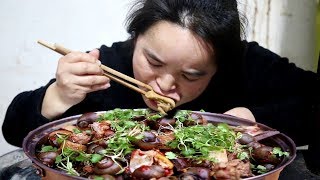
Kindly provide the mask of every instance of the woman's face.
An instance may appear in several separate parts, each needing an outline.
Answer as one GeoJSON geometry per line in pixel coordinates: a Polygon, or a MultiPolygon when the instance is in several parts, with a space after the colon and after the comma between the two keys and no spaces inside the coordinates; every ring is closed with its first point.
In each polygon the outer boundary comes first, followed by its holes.
{"type": "MultiPolygon", "coordinates": [[[[135,43],[135,48],[133,56],[133,70],[135,78],[151,86],[156,93],[171,98],[176,101],[176,106],[186,103],[195,99],[204,91],[213,75],[216,73],[216,66],[212,58],[214,51],[208,46],[197,36],[187,29],[175,24],[165,21],[160,21],[147,30],[145,33],[138,36],[135,43]]],[[[148,99],[143,96],[145,102],[150,109],[157,109],[157,104],[153,101],[148,99]]]]}

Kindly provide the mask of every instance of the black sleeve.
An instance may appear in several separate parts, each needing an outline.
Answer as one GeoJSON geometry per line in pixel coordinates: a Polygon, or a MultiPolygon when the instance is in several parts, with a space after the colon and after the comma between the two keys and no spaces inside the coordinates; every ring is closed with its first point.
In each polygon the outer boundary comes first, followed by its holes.
{"type": "Polygon", "coordinates": [[[251,100],[251,105],[249,108],[253,113],[257,121],[263,123],[281,131],[288,135],[294,140],[297,145],[307,145],[310,141],[310,137],[309,130],[315,128],[315,108],[319,102],[320,90],[319,86],[320,82],[318,75],[310,71],[306,71],[297,67],[293,63],[289,63],[288,59],[281,57],[270,51],[261,47],[256,43],[251,43],[248,48],[247,57],[247,66],[249,92],[251,100]]]}
{"type": "Polygon", "coordinates": [[[253,113],[257,121],[276,129],[284,133],[294,140],[297,146],[308,145],[309,147],[305,154],[307,164],[311,170],[317,168],[314,172],[320,172],[320,159],[316,158],[320,152],[320,138],[317,138],[317,135],[320,130],[320,79],[319,75],[313,72],[304,70],[295,66],[293,63],[289,63],[288,59],[279,56],[272,52],[261,47],[257,43],[253,43],[249,46],[246,59],[247,61],[248,84],[250,91],[251,104],[249,108],[253,113]]]}
{"type": "Polygon", "coordinates": [[[3,135],[6,141],[10,144],[15,146],[22,147],[22,142],[24,137],[31,131],[44,124],[50,121],[43,116],[42,117],[41,110],[42,102],[46,91],[49,85],[53,83],[56,80],[52,80],[45,86],[40,88],[33,91],[29,91],[23,92],[17,95],[13,100],[9,106],[6,113],[2,128],[3,135]]]}

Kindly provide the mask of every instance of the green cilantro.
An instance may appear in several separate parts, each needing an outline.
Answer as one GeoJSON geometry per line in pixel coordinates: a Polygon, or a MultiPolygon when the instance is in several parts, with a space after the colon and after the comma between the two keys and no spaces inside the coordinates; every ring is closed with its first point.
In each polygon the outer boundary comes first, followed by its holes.
{"type": "Polygon", "coordinates": [[[56,152],[57,150],[57,148],[52,146],[45,146],[43,145],[40,152],[56,152]]]}
{"type": "Polygon", "coordinates": [[[230,130],[229,126],[225,123],[219,123],[217,126],[218,129],[222,132],[230,132],[230,130]]]}
{"type": "MultiPolygon", "coordinates": [[[[234,131],[230,130],[226,124],[219,124],[217,127],[212,124],[208,124],[206,125],[198,125],[186,127],[182,127],[174,130],[175,135],[176,139],[167,144],[172,148],[180,150],[182,155],[188,158],[193,158],[201,160],[208,159],[211,151],[215,151],[224,149],[230,152],[235,152],[236,135],[234,131]]],[[[215,160],[209,159],[213,161],[215,160]]]]}
{"type": "Polygon", "coordinates": [[[74,128],[73,131],[76,135],[77,134],[81,133],[81,130],[80,130],[76,128],[74,128]]]}
{"type": "Polygon", "coordinates": [[[265,166],[259,165],[256,167],[258,173],[261,174],[263,174],[267,172],[267,168],[265,166]]]}
{"type": "MultiPolygon", "coordinates": [[[[191,157],[196,154],[196,151],[192,148],[185,148],[185,149],[181,151],[181,154],[185,156],[186,157],[191,157]]],[[[206,152],[206,156],[208,153],[209,152],[206,152]]]]}
{"type": "Polygon", "coordinates": [[[98,154],[92,154],[91,161],[92,163],[96,163],[100,161],[103,157],[102,155],[98,154]]]}
{"type": "Polygon", "coordinates": [[[289,155],[289,153],[287,152],[283,152],[280,147],[274,147],[272,153],[275,155],[280,156],[278,157],[284,156],[288,157],[289,155]]]}
{"type": "Polygon", "coordinates": [[[60,145],[61,144],[67,139],[68,139],[69,136],[64,134],[56,134],[57,138],[58,136],[57,141],[60,145]]]}
{"type": "Polygon", "coordinates": [[[94,176],[94,180],[104,180],[106,178],[99,176],[94,176]]]}
{"type": "Polygon", "coordinates": [[[131,137],[127,137],[131,140],[130,141],[140,140],[144,138],[145,136],[143,134],[139,134],[133,137],[129,136],[131,137]]]}
{"type": "MultiPolygon", "coordinates": [[[[73,167],[73,161],[76,161],[77,159],[80,161],[84,160],[85,154],[86,153],[82,152],[75,151],[69,148],[62,148],[62,152],[56,158],[55,162],[58,168],[59,168],[65,171],[69,174],[71,175],[80,176],[80,175],[73,167]]],[[[64,144],[63,145],[64,147],[64,144]]]]}
{"type": "Polygon", "coordinates": [[[249,157],[248,153],[243,151],[244,152],[240,152],[237,154],[237,158],[241,160],[249,159],[249,157]]]}
{"type": "Polygon", "coordinates": [[[189,110],[179,110],[179,112],[178,110],[174,116],[174,118],[178,120],[178,121],[182,123],[187,120],[191,120],[191,121],[193,120],[190,115],[191,111],[189,110]]]}
{"type": "Polygon", "coordinates": [[[55,160],[55,163],[58,164],[62,162],[62,155],[61,154],[57,156],[55,160]]]}
{"type": "Polygon", "coordinates": [[[67,158],[67,160],[66,164],[62,163],[59,164],[62,166],[57,165],[57,167],[61,169],[66,171],[67,173],[68,174],[76,176],[80,176],[80,175],[73,167],[72,161],[71,163],[68,156],[67,158]]]}
{"type": "Polygon", "coordinates": [[[165,155],[168,159],[177,159],[177,155],[175,153],[171,152],[166,152],[165,155]]]}
{"type": "Polygon", "coordinates": [[[75,157],[75,161],[82,162],[88,162],[90,158],[90,154],[87,154],[83,152],[78,152],[78,156],[75,157]]]}
{"type": "Polygon", "coordinates": [[[113,110],[110,110],[101,115],[98,121],[109,120],[127,120],[146,115],[149,111],[150,110],[144,109],[139,109],[135,110],[131,109],[121,109],[117,108],[113,110]]]}
{"type": "Polygon", "coordinates": [[[134,147],[131,143],[130,139],[134,137],[123,136],[125,135],[116,133],[113,137],[108,140],[108,146],[106,150],[108,152],[117,154],[121,154],[125,155],[130,153],[134,150],[133,146],[134,147]]]}
{"type": "Polygon", "coordinates": [[[106,154],[120,154],[123,156],[127,154],[132,152],[134,150],[134,146],[131,142],[136,140],[138,139],[142,139],[143,137],[141,133],[150,129],[142,122],[131,120],[133,117],[140,116],[147,113],[147,111],[145,110],[126,110],[114,109],[116,110],[106,112],[102,117],[106,118],[107,121],[108,119],[111,125],[111,129],[115,132],[111,138],[109,138],[107,142],[108,146],[105,150],[106,150],[106,154]]]}
{"type": "Polygon", "coordinates": [[[155,114],[154,114],[147,116],[147,119],[152,120],[157,120],[163,117],[163,115],[159,113],[155,114]]]}

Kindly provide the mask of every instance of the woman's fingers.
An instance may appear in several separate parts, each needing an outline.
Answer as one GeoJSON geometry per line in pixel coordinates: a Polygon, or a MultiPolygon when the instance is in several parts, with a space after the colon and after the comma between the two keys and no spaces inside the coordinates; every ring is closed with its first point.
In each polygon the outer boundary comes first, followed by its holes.
{"type": "Polygon", "coordinates": [[[110,87],[110,84],[108,83],[106,84],[98,84],[90,86],[83,86],[74,84],[72,88],[73,89],[73,93],[71,94],[78,95],[76,94],[83,95],[84,95],[88,93],[100,90],[106,89],[110,87]]]}
{"type": "Polygon", "coordinates": [[[100,67],[98,63],[79,62],[78,62],[76,63],[70,63],[70,68],[69,72],[76,75],[101,75],[103,74],[103,70],[100,67]]]}
{"type": "Polygon", "coordinates": [[[79,85],[72,82],[65,84],[62,83],[57,81],[57,87],[60,89],[59,94],[62,93],[62,95],[63,99],[74,104],[75,104],[83,100],[85,97],[87,93],[94,92],[94,91],[106,89],[110,87],[110,83],[99,84],[89,85],[83,86],[85,85],[79,85]]]}
{"type": "Polygon", "coordinates": [[[103,75],[86,75],[80,76],[72,74],[59,74],[61,75],[57,75],[57,80],[58,84],[62,87],[66,87],[71,89],[73,88],[72,85],[80,86],[84,86],[88,87],[92,86],[109,84],[110,83],[110,79],[107,77],[103,75]]]}
{"type": "Polygon", "coordinates": [[[99,91],[97,90],[102,90],[106,89],[110,87],[110,83],[106,84],[101,84],[90,86],[90,91],[89,89],[88,93],[90,92],[99,91]]]}
{"type": "Polygon", "coordinates": [[[73,80],[74,84],[76,84],[82,86],[93,86],[100,85],[109,84],[110,80],[108,77],[101,75],[102,76],[92,75],[87,75],[85,76],[74,76],[74,82],[73,80]]]}
{"type": "Polygon", "coordinates": [[[99,50],[95,49],[89,52],[90,53],[74,52],[70,53],[63,57],[59,59],[58,69],[57,73],[59,74],[68,73],[78,75],[89,75],[87,74],[96,75],[100,75],[104,72],[103,71],[100,67],[101,62],[98,60],[99,56],[99,50]]]}
{"type": "Polygon", "coordinates": [[[72,52],[60,58],[59,63],[60,61],[64,62],[68,62],[71,63],[80,62],[97,63],[98,59],[97,57],[100,55],[96,55],[96,51],[95,50],[92,54],[88,53],[78,52],[72,52]]]}
{"type": "Polygon", "coordinates": [[[99,59],[99,57],[100,53],[98,49],[94,49],[87,54],[89,54],[97,59],[99,59]]]}

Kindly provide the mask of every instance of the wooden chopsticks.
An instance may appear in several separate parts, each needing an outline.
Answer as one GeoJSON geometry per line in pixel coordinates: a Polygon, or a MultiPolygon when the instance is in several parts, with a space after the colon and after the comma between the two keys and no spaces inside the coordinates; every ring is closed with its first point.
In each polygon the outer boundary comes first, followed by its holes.
{"type": "MultiPolygon", "coordinates": [[[[152,87],[146,84],[131,77],[117,71],[106,66],[102,64],[100,64],[100,67],[105,71],[104,74],[104,75],[117,82],[124,85],[125,86],[142,94],[146,94],[146,91],[143,90],[127,82],[130,82],[139,86],[144,87],[149,90],[153,91],[152,87]]],[[[40,40],[39,39],[38,43],[46,47],[59,53],[63,55],[65,55],[71,52],[72,51],[60,45],[56,44],[52,45],[40,40]]]]}

